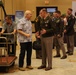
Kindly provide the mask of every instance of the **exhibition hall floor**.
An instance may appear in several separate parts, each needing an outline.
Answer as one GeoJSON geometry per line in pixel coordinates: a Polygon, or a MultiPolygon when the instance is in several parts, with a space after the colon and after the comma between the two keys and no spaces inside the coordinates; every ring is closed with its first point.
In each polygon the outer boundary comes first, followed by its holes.
{"type": "MultiPolygon", "coordinates": [[[[20,48],[18,44],[17,49],[17,50],[16,54],[17,58],[15,62],[15,66],[9,69],[8,73],[2,73],[4,72],[0,73],[0,75],[76,75],[76,48],[74,48],[74,55],[66,57],[68,58],[66,59],[55,58],[53,57],[53,62],[52,60],[53,64],[52,65],[54,66],[52,68],[54,69],[47,71],[46,71],[43,69],[40,70],[36,68],[39,67],[41,64],[41,59],[36,59],[35,50],[33,50],[32,55],[32,67],[35,69],[30,70],[26,69],[25,71],[20,71],[18,68],[18,60],[20,49],[19,51],[20,48]]],[[[53,51],[53,56],[55,55],[55,48],[53,51]]],[[[24,67],[26,67],[26,59],[25,57],[25,62],[24,67]]],[[[33,33],[33,40],[35,40],[35,37],[33,33]]],[[[66,49],[66,44],[65,47],[66,49]]],[[[62,52],[61,53],[62,55],[62,52]]]]}

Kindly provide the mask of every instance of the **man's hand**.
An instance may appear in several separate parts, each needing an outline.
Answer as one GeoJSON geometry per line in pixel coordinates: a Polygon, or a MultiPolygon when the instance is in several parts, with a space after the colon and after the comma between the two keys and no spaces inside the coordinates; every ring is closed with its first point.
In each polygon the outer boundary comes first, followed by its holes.
{"type": "Polygon", "coordinates": [[[15,34],[13,31],[12,34],[15,34]]]}
{"type": "Polygon", "coordinates": [[[28,38],[29,36],[30,38],[30,34],[29,34],[24,35],[28,38]]]}
{"type": "Polygon", "coordinates": [[[64,34],[65,33],[68,31],[64,30],[64,34]]]}
{"type": "Polygon", "coordinates": [[[11,33],[14,34],[18,31],[15,29],[13,29],[15,30],[11,33]]]}
{"type": "Polygon", "coordinates": [[[36,32],[35,35],[37,38],[40,38],[39,32],[36,32]]]}
{"type": "Polygon", "coordinates": [[[57,37],[60,38],[61,36],[62,35],[58,34],[57,37]]]}
{"type": "Polygon", "coordinates": [[[41,31],[41,34],[45,34],[46,32],[45,28],[44,30],[43,28],[41,31]]]}
{"type": "Polygon", "coordinates": [[[16,31],[24,36],[29,37],[30,37],[30,34],[28,34],[22,31],[22,30],[18,30],[16,31]]]}

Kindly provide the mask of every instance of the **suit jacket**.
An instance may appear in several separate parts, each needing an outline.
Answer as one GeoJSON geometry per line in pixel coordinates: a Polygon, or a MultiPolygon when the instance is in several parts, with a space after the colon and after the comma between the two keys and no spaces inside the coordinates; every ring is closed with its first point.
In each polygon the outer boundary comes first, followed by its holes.
{"type": "Polygon", "coordinates": [[[60,18],[56,18],[54,22],[55,22],[55,35],[56,35],[60,34],[58,35],[62,36],[64,27],[64,22],[61,18],[60,16],[60,18]]]}
{"type": "Polygon", "coordinates": [[[45,29],[46,31],[46,33],[41,36],[43,37],[50,37],[54,35],[54,32],[55,28],[53,24],[52,20],[48,15],[44,20],[43,17],[40,21],[40,30],[45,29]]]}
{"type": "Polygon", "coordinates": [[[67,20],[68,24],[66,27],[67,32],[65,33],[68,35],[74,35],[74,30],[75,18],[73,15],[70,15],[67,20]]]}

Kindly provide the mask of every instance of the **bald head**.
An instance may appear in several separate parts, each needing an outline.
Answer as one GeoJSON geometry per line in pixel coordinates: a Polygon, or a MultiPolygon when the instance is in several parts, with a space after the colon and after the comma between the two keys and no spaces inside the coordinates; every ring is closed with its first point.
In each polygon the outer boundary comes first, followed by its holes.
{"type": "Polygon", "coordinates": [[[28,19],[30,19],[32,16],[32,12],[30,10],[26,10],[24,14],[24,17],[28,19]]]}

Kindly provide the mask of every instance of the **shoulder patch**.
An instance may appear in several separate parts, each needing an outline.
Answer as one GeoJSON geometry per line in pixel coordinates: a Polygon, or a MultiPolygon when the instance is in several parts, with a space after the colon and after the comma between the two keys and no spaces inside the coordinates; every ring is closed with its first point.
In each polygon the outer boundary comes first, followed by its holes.
{"type": "Polygon", "coordinates": [[[74,19],[74,15],[72,18],[74,19]]]}
{"type": "Polygon", "coordinates": [[[37,17],[36,22],[38,22],[38,18],[37,17]]]}
{"type": "Polygon", "coordinates": [[[59,18],[56,22],[57,23],[61,22],[60,21],[59,18]]]}

